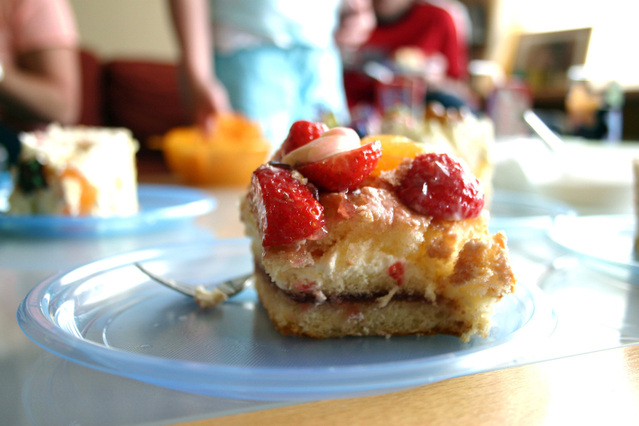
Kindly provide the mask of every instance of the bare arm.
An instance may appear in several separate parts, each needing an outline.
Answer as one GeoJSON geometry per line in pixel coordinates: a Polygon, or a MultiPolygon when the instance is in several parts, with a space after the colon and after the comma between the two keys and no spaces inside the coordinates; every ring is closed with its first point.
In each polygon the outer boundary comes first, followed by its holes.
{"type": "Polygon", "coordinates": [[[80,108],[80,68],[78,52],[74,49],[68,48],[60,48],[35,51],[23,54],[18,57],[15,66],[5,66],[3,79],[0,83],[0,101],[5,107],[6,112],[22,120],[31,120],[47,122],[55,121],[64,124],[74,124],[78,120],[80,108]]]}
{"type": "Polygon", "coordinates": [[[209,12],[206,0],[169,0],[170,9],[174,27],[176,33],[182,56],[182,64],[190,77],[202,81],[208,81],[212,73],[211,46],[212,44],[210,28],[208,26],[208,20],[209,12]]]}
{"type": "Polygon", "coordinates": [[[223,86],[215,78],[213,68],[213,45],[210,25],[208,4],[206,0],[169,0],[170,11],[173,24],[181,51],[181,70],[186,81],[187,96],[194,122],[206,131],[210,131],[212,125],[211,119],[216,115],[230,110],[227,92],[223,86]]]}

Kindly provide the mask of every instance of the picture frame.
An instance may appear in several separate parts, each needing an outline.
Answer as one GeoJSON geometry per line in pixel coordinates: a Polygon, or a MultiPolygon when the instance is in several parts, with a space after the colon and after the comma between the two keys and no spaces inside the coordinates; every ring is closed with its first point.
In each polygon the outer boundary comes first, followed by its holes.
{"type": "Polygon", "coordinates": [[[575,65],[583,65],[586,59],[592,28],[581,28],[577,29],[553,32],[528,33],[520,34],[513,64],[513,74],[522,77],[534,93],[555,92],[567,90],[569,83],[568,70],[575,65]]]}

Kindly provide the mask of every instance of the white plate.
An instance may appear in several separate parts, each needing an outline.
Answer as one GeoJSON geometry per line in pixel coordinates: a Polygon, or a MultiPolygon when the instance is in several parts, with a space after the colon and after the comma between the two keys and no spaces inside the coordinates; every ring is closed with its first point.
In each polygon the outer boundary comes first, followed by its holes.
{"type": "Polygon", "coordinates": [[[157,273],[196,285],[249,272],[253,267],[247,240],[241,239],[143,250],[98,261],[59,275],[37,285],[18,308],[18,322],[25,333],[40,346],[68,360],[103,371],[182,391],[231,398],[266,400],[303,400],[364,395],[411,387],[512,363],[545,340],[554,330],[556,319],[550,306],[539,289],[520,284],[516,293],[506,297],[498,304],[492,330],[488,338],[474,338],[467,344],[452,336],[416,336],[313,339],[281,336],[272,326],[251,288],[213,310],[201,312],[191,299],[151,281],[131,264],[140,261],[157,273]]]}
{"type": "Polygon", "coordinates": [[[583,258],[609,266],[626,269],[635,272],[639,272],[639,261],[635,258],[634,251],[635,219],[634,215],[595,215],[597,216],[559,217],[549,232],[551,239],[561,246],[583,258]]]}
{"type": "Polygon", "coordinates": [[[0,232],[33,236],[58,237],[106,236],[146,232],[180,224],[193,218],[211,211],[218,205],[215,199],[198,190],[180,186],[162,185],[150,185],[140,184],[138,188],[138,198],[140,206],[140,212],[133,216],[100,218],[94,217],[72,217],[47,215],[15,216],[0,213],[0,232]]]}

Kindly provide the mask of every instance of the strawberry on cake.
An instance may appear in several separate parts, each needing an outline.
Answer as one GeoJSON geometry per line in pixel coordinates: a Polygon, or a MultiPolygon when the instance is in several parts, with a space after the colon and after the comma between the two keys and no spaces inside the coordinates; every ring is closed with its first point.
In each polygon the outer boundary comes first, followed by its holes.
{"type": "Polygon", "coordinates": [[[448,154],[428,152],[426,147],[401,138],[390,138],[362,142],[352,128],[329,129],[321,123],[301,121],[293,124],[288,137],[271,161],[255,170],[249,190],[242,202],[241,215],[249,237],[255,264],[255,282],[260,301],[274,325],[283,334],[321,338],[370,335],[451,334],[467,341],[474,335],[487,336],[494,303],[515,289],[504,233],[489,234],[481,184],[462,161],[448,154]]]}

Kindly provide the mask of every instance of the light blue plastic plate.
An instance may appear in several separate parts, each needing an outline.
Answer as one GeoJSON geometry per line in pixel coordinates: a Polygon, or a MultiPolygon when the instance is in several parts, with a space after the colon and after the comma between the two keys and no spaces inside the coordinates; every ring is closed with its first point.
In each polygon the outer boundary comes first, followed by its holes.
{"type": "Polygon", "coordinates": [[[473,338],[467,344],[452,336],[418,336],[315,339],[282,336],[274,329],[251,287],[213,310],[201,311],[191,299],[151,281],[131,263],[142,262],[156,273],[195,285],[225,279],[252,271],[253,265],[246,239],[148,249],[97,261],[48,279],[35,287],[19,307],[17,317],[22,330],[40,346],[68,360],[106,372],[182,391],[231,398],[265,400],[305,400],[367,395],[417,386],[452,377],[490,369],[513,362],[548,338],[557,323],[554,312],[539,289],[520,284],[516,293],[506,297],[498,304],[492,330],[487,338],[473,338]]]}
{"type": "Polygon", "coordinates": [[[70,217],[45,215],[15,216],[0,213],[0,232],[32,236],[51,237],[67,237],[108,236],[152,231],[181,224],[198,216],[209,212],[216,208],[218,201],[199,190],[185,187],[166,185],[149,185],[141,184],[138,188],[138,198],[140,206],[140,212],[133,216],[100,218],[92,217],[70,217]]]}

